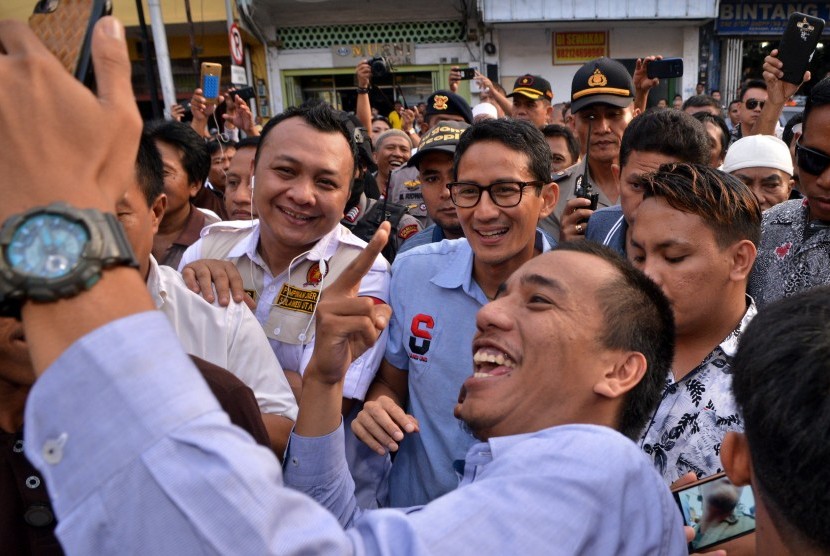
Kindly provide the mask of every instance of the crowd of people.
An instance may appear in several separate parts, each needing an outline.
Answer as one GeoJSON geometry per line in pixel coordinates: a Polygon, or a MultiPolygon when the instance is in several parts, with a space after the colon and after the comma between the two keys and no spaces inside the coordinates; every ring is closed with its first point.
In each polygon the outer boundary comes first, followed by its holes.
{"type": "Polygon", "coordinates": [[[723,529],[708,498],[701,521],[686,528],[670,490],[725,471],[730,505],[722,520],[749,521],[733,509],[744,484],[754,491],[756,532],[728,544],[730,554],[830,554],[830,492],[821,484],[830,418],[830,279],[830,78],[815,80],[803,113],[779,130],[780,111],[800,85],[785,82],[776,50],[765,59],[762,80],[747,80],[725,117],[721,98],[703,93],[648,109],[650,55],[639,59],[633,75],[611,58],[592,59],[574,73],[569,102],[555,103],[549,80],[527,73],[509,91],[479,73],[480,102],[473,107],[457,92],[461,71],[451,70],[448,90],[437,90],[411,109],[397,102],[389,115],[373,113],[371,68],[365,60],[356,66],[356,111],[349,114],[317,101],[290,108],[258,127],[245,100],[229,91],[221,124],[198,88],[191,102],[192,119],[142,123],[133,99],[124,29],[114,18],[103,18],[92,36],[97,92],[74,81],[23,24],[0,22],[0,70],[11,82],[0,116],[11,138],[0,154],[4,169],[0,266],[0,552],[11,554],[109,553],[190,554],[685,554],[723,529]]]}

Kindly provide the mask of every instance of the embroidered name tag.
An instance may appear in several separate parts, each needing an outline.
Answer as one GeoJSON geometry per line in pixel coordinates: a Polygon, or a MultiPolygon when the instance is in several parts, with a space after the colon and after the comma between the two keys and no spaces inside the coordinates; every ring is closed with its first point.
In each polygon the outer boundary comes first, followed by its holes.
{"type": "Polygon", "coordinates": [[[319,296],[320,291],[314,290],[307,290],[295,287],[288,284],[283,284],[280,292],[275,301],[274,305],[293,311],[309,314],[313,312],[319,296]]]}

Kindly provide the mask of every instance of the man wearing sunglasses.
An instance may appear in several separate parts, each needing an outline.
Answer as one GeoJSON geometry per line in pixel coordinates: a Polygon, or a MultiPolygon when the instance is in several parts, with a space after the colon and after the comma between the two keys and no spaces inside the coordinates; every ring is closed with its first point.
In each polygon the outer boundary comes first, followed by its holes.
{"type": "Polygon", "coordinates": [[[740,95],[739,122],[733,129],[730,144],[747,135],[751,135],[754,127],[768,98],[767,85],[765,81],[760,79],[753,79],[747,81],[741,88],[740,95]]]}
{"type": "Polygon", "coordinates": [[[830,282],[830,79],[825,78],[813,87],[805,107],[802,134],[796,146],[796,160],[800,181],[800,189],[806,199],[791,200],[777,205],[764,213],[761,244],[748,289],[759,308],[775,300],[830,282]]]}
{"type": "Polygon", "coordinates": [[[457,487],[458,479],[454,465],[475,441],[471,433],[460,426],[453,414],[459,390],[474,362],[469,346],[475,332],[475,313],[498,293],[499,286],[522,264],[552,246],[536,227],[538,219],[548,216],[556,205],[559,189],[550,179],[551,152],[541,131],[526,121],[497,119],[474,124],[462,134],[455,149],[454,180],[447,185],[465,238],[423,245],[400,254],[394,263],[390,294],[392,313],[385,356],[362,410],[351,426],[356,436],[377,453],[397,452],[389,479],[388,506],[401,507],[424,504],[457,487]]]}

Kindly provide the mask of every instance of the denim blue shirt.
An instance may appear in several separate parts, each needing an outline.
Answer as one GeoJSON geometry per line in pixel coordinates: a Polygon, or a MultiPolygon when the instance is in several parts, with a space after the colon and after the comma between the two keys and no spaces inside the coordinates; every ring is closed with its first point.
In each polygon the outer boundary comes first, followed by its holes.
{"type": "MultiPolygon", "coordinates": [[[[392,310],[385,360],[408,374],[408,399],[406,411],[418,419],[420,432],[406,435],[401,443],[389,477],[389,507],[404,507],[422,505],[455,488],[459,482],[452,465],[454,461],[463,459],[468,449],[475,441],[453,415],[461,385],[472,374],[473,364],[471,348],[477,311],[487,302],[487,298],[473,277],[473,252],[465,238],[427,244],[399,254],[393,265],[390,292],[392,310]]],[[[537,230],[537,247],[542,251],[550,250],[550,242],[537,230]]]]}
{"type": "MultiPolygon", "coordinates": [[[[63,353],[34,385],[26,407],[26,455],[45,477],[59,522],[57,533],[68,554],[337,554],[420,555],[447,553],[450,546],[459,553],[636,554],[684,554],[685,546],[678,513],[667,490],[656,486],[659,479],[630,442],[610,431],[581,435],[566,434],[542,450],[543,441],[517,444],[512,457],[500,457],[515,440],[491,440],[490,466],[473,463],[465,472],[465,489],[409,515],[392,509],[368,512],[345,533],[335,517],[303,494],[283,487],[280,466],[269,450],[255,444],[248,434],[233,426],[182,349],[164,314],[148,311],[115,321],[84,336],[63,353]]],[[[337,463],[337,474],[349,476],[342,456],[337,463]]]]}

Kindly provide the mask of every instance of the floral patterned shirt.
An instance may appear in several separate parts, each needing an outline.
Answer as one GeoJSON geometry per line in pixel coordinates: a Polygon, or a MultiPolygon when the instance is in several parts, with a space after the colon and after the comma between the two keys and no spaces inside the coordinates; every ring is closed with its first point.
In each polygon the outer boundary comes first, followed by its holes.
{"type": "Polygon", "coordinates": [[[830,228],[820,228],[805,239],[809,221],[808,199],[798,199],[779,204],[765,211],[762,222],[762,235],[758,253],[748,286],[748,293],[753,297],[760,308],[778,299],[789,296],[808,289],[830,283],[830,228]]]}
{"type": "Polygon", "coordinates": [[[731,391],[732,374],[730,365],[737,348],[740,335],[757,312],[753,301],[748,298],[749,306],[738,326],[693,370],[676,383],[670,373],[659,405],[640,438],[640,446],[653,460],[656,468],[669,484],[692,470],[700,478],[722,471],[720,456],[721,442],[727,431],[743,432],[743,423],[731,391]]]}

